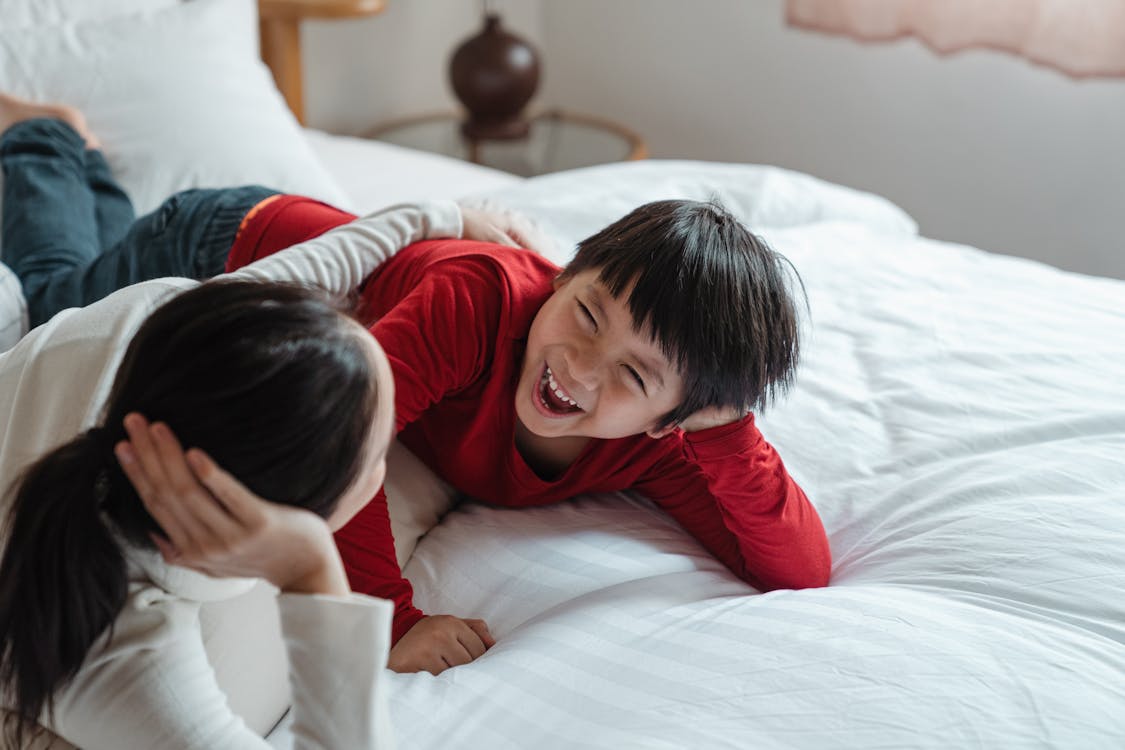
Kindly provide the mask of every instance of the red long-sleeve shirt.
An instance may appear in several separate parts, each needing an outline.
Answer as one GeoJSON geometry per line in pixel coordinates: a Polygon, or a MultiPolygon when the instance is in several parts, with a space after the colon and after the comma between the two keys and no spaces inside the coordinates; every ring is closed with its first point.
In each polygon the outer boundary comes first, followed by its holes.
{"type": "MultiPolygon", "coordinates": [[[[540,478],[523,459],[515,445],[515,396],[528,331],[537,312],[553,291],[551,282],[561,269],[533,252],[460,240],[417,242],[382,265],[364,286],[363,297],[375,322],[371,329],[389,357],[395,379],[398,438],[442,478],[468,497],[499,506],[524,507],[555,503],[582,493],[633,489],[651,499],[738,576],[760,589],[815,587],[828,584],[831,557],[822,524],[813,506],[786,471],[780,458],[755,427],[753,415],[732,424],[691,433],[676,432],[657,440],[643,434],[615,440],[592,439],[568,470],[550,481],[540,478]]],[[[397,564],[385,494],[381,491],[336,537],[353,590],[393,600],[396,608],[392,638],[395,642],[425,615],[412,604],[413,591],[397,564]]]]}

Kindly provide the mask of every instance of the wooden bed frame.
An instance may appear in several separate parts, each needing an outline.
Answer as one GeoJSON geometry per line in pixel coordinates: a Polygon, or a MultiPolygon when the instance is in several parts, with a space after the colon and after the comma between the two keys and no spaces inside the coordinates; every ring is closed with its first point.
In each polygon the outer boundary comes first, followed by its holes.
{"type": "Polygon", "coordinates": [[[258,0],[260,24],[261,56],[271,72],[289,107],[301,124],[305,123],[302,64],[300,46],[300,22],[305,19],[344,19],[377,15],[386,9],[387,0],[258,0]]]}

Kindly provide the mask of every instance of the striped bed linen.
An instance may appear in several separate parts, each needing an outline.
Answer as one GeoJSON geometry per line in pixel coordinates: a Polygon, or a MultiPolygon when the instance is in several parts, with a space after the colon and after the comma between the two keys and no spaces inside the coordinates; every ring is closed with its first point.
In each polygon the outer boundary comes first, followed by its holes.
{"type": "MultiPolygon", "coordinates": [[[[793,221],[764,215],[754,226],[798,268],[808,292],[810,312],[804,359],[794,393],[760,417],[759,424],[822,514],[834,553],[833,585],[825,589],[759,593],[737,579],[646,500],[625,494],[582,497],[558,506],[517,511],[463,504],[422,540],[406,570],[424,610],[485,618],[499,642],[483,658],[441,674],[390,675],[392,717],[399,747],[416,749],[683,748],[1119,748],[1125,729],[1125,283],[1065,273],[1044,265],[919,237],[887,208],[873,204],[875,217],[830,211],[793,221]]],[[[679,172],[662,182],[621,169],[533,180],[493,196],[531,214],[569,241],[617,217],[619,204],[700,192],[709,186],[745,217],[761,205],[737,196],[737,175],[679,172]]]]}

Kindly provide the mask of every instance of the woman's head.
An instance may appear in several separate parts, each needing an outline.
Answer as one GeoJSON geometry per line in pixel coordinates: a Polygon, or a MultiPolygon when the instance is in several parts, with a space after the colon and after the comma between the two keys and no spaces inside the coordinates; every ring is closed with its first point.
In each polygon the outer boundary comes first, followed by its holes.
{"type": "Polygon", "coordinates": [[[387,359],[371,335],[321,292],[298,286],[218,279],[178,295],[157,309],[136,332],[119,366],[99,425],[37,461],[11,487],[14,497],[0,572],[0,681],[13,690],[19,733],[50,704],[50,695],[76,673],[89,649],[121,610],[127,593],[125,561],[113,531],[137,545],[150,546],[149,533],[159,531],[115,460],[111,446],[126,437],[122,419],[132,411],[169,425],[185,447],[200,447],[259,497],[312,510],[338,529],[375,493],[382,481],[393,424],[393,384],[387,359]]]}
{"type": "Polygon", "coordinates": [[[174,297],[150,316],[137,332],[124,355],[104,410],[105,461],[110,469],[106,511],[129,532],[142,531],[130,522],[144,515],[131,486],[116,466],[107,448],[126,436],[121,422],[129,411],[168,424],[185,446],[200,447],[259,497],[306,508],[327,519],[348,489],[362,484],[374,467],[389,432],[385,425],[393,404],[389,374],[385,358],[372,336],[320,292],[299,286],[217,280],[174,297]]]}

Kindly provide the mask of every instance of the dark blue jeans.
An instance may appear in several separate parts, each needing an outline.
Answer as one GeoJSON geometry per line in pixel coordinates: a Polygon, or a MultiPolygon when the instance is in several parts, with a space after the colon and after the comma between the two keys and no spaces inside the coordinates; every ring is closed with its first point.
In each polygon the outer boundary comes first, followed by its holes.
{"type": "Polygon", "coordinates": [[[18,123],[0,135],[0,166],[4,172],[3,219],[0,234],[1,258],[21,280],[32,328],[64,308],[88,305],[118,289],[144,280],[172,276],[204,279],[221,273],[243,217],[261,200],[278,192],[258,186],[190,190],[175,194],[154,211],[137,219],[130,200],[113,179],[101,151],[87,150],[83,139],[61,120],[37,119],[18,123]]]}

